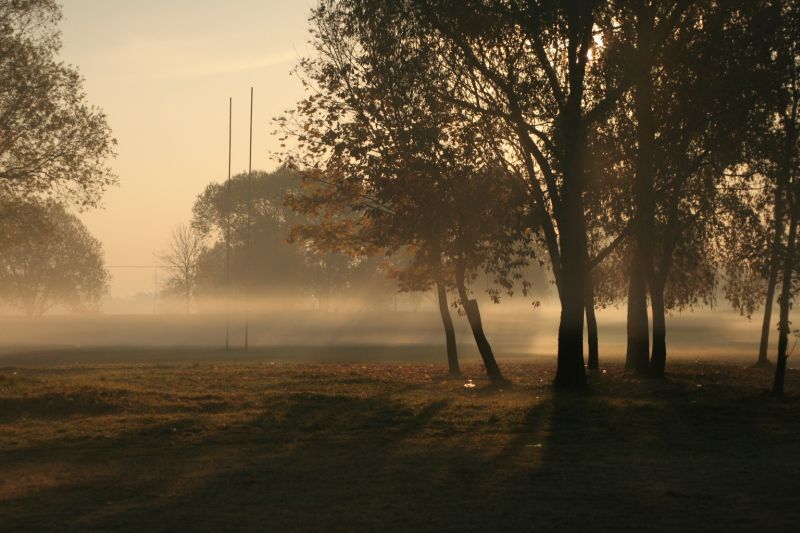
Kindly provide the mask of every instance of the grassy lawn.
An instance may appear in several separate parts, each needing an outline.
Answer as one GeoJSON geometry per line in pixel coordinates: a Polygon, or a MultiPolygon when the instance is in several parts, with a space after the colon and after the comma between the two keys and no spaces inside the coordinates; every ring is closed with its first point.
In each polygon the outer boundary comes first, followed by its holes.
{"type": "MultiPolygon", "coordinates": [[[[255,362],[239,363],[122,364],[0,368],[0,530],[276,530],[348,531],[355,530],[686,530],[709,531],[752,530],[791,531],[800,521],[800,398],[777,401],[765,393],[771,382],[771,370],[744,369],[742,364],[674,363],[667,381],[641,381],[613,365],[593,376],[590,394],[555,394],[550,385],[554,364],[506,363],[503,369],[516,385],[508,391],[488,392],[479,367],[470,365],[463,380],[447,380],[442,366],[424,363],[300,364],[255,362]],[[473,378],[476,388],[464,388],[466,378],[473,378]]],[[[800,375],[790,370],[786,390],[800,392],[800,375]]]]}

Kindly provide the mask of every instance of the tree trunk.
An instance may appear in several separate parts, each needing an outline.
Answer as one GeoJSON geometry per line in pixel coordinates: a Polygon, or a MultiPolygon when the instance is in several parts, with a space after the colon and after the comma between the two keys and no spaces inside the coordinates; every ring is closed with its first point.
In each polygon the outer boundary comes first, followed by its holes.
{"type": "MultiPolygon", "coordinates": [[[[558,357],[556,377],[554,383],[556,387],[563,388],[578,389],[586,386],[586,376],[584,367],[583,348],[583,325],[584,306],[582,301],[576,304],[576,298],[569,298],[569,292],[577,292],[577,290],[565,287],[566,298],[562,305],[558,335],[558,357]]],[[[568,285],[570,276],[566,275],[564,279],[568,285]]]]}
{"type": "Polygon", "coordinates": [[[778,350],[775,376],[773,386],[773,393],[778,397],[783,397],[786,367],[788,355],[788,338],[790,331],[789,314],[791,302],[798,217],[800,209],[797,186],[797,179],[794,175],[797,156],[797,133],[795,129],[797,124],[798,100],[795,94],[791,113],[789,117],[784,116],[783,123],[785,131],[782,172],[779,176],[786,195],[785,209],[790,213],[789,230],[785,245],[781,294],[779,300],[779,327],[778,350]]]}
{"type": "Polygon", "coordinates": [[[649,324],[647,312],[647,286],[645,273],[634,264],[632,267],[631,278],[629,282],[629,287],[627,313],[627,340],[626,369],[633,370],[640,374],[647,372],[649,365],[649,324]]]}
{"type": "Polygon", "coordinates": [[[775,376],[773,386],[773,393],[778,396],[782,396],[784,391],[784,385],[787,360],[788,337],[790,332],[789,316],[792,288],[792,284],[797,227],[797,206],[794,205],[797,200],[790,202],[792,212],[784,257],[782,288],[779,303],[779,328],[778,351],[775,376]]]}
{"type": "Polygon", "coordinates": [[[448,365],[450,376],[456,377],[461,375],[459,364],[454,327],[448,304],[446,287],[441,283],[437,283],[436,286],[440,313],[445,333],[448,365]]]}
{"type": "Polygon", "coordinates": [[[588,344],[588,368],[594,370],[599,369],[599,356],[598,333],[597,321],[595,316],[594,289],[591,274],[587,278],[585,308],[588,344]]]}
{"type": "Polygon", "coordinates": [[[771,249],[770,256],[770,271],[768,280],[767,293],[764,312],[758,358],[756,365],[758,367],[765,367],[770,366],[768,355],[769,338],[772,325],[771,323],[773,306],[775,302],[775,292],[780,265],[780,253],[784,229],[783,220],[784,212],[783,199],[784,201],[782,184],[778,184],[775,191],[774,222],[774,238],[771,249]]]}
{"type": "Polygon", "coordinates": [[[586,234],[586,224],[583,203],[584,179],[584,160],[585,128],[580,110],[581,101],[569,101],[568,108],[563,114],[564,176],[559,217],[559,240],[561,255],[561,312],[558,336],[558,354],[557,369],[554,385],[559,388],[580,389],[587,386],[583,352],[583,338],[587,272],[586,260],[588,256],[586,234]]]}
{"type": "Polygon", "coordinates": [[[771,318],[775,295],[775,290],[777,283],[777,275],[779,266],[777,257],[773,256],[772,261],[773,263],[770,268],[770,273],[768,281],[767,292],[760,341],[758,358],[755,367],[769,367],[771,364],[768,358],[768,349],[771,326],[771,318]]]}
{"type": "Polygon", "coordinates": [[[636,231],[631,268],[628,309],[628,349],[625,366],[643,375],[649,371],[649,329],[646,298],[649,275],[652,271],[654,258],[655,215],[654,165],[655,126],[653,114],[653,85],[651,71],[652,57],[652,36],[654,25],[654,9],[646,2],[639,2],[636,7],[637,45],[640,74],[634,86],[634,110],[637,127],[637,144],[635,184],[634,188],[636,231]]]}
{"type": "Polygon", "coordinates": [[[509,386],[510,382],[504,378],[496,361],[490,344],[484,332],[481,318],[477,301],[468,297],[464,278],[465,274],[465,269],[463,264],[457,266],[456,271],[456,284],[460,299],[472,331],[475,341],[484,364],[491,384],[496,387],[509,386]]]}
{"type": "Polygon", "coordinates": [[[666,349],[666,318],[664,298],[664,282],[658,281],[651,284],[651,305],[653,320],[653,336],[652,355],[650,363],[650,371],[653,376],[659,377],[663,377],[665,370],[666,358],[667,354],[666,349]]]}

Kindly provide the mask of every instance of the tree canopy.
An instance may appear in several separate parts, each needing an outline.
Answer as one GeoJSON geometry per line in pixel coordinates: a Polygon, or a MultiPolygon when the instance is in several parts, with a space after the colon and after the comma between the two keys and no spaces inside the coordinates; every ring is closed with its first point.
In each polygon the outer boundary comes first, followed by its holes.
{"type": "MultiPolygon", "coordinates": [[[[796,149],[795,42],[799,19],[793,2],[776,0],[757,7],[747,2],[680,1],[666,4],[642,0],[568,2],[327,0],[312,11],[312,43],[317,54],[301,61],[298,71],[309,92],[295,110],[278,120],[282,130],[298,142],[284,157],[302,175],[302,189],[290,196],[290,206],[311,220],[295,224],[295,234],[323,249],[398,258],[396,272],[407,287],[445,283],[453,287],[480,270],[494,273],[501,286],[526,285],[525,267],[533,259],[547,259],[561,304],[556,384],[579,388],[584,385],[583,325],[589,328],[591,366],[597,367],[595,306],[626,302],[629,367],[641,373],[664,375],[668,311],[715,303],[720,285],[733,304],[753,312],[757,291],[747,290],[747,280],[769,277],[771,286],[794,273],[794,161],[796,149]]],[[[459,290],[462,305],[468,292],[459,290]]]]}
{"type": "Polygon", "coordinates": [[[105,114],[98,108],[89,104],[83,86],[83,79],[76,68],[62,62],[58,57],[61,47],[61,40],[57,25],[61,17],[61,9],[54,0],[0,0],[0,194],[4,197],[52,196],[84,206],[96,205],[105,189],[117,181],[107,161],[115,155],[116,140],[112,136],[105,114]]]}
{"type": "Polygon", "coordinates": [[[230,182],[212,183],[198,196],[193,207],[192,226],[208,244],[197,260],[197,291],[208,296],[222,296],[229,290],[234,294],[248,293],[256,297],[295,298],[301,293],[313,297],[325,308],[333,295],[357,296],[359,292],[374,289],[385,291],[389,288],[375,262],[311,248],[302,240],[289,241],[291,228],[306,222],[307,218],[285,205],[286,198],[299,189],[299,177],[292,169],[281,167],[273,172],[256,171],[233,176],[230,182]],[[230,261],[230,274],[225,274],[228,257],[230,261]]]}
{"type": "Polygon", "coordinates": [[[106,292],[110,277],[104,267],[102,244],[91,235],[82,222],[62,205],[51,201],[4,202],[2,206],[3,212],[13,215],[1,226],[0,235],[0,298],[8,304],[21,309],[30,316],[40,316],[55,306],[63,306],[78,313],[99,310],[100,299],[106,292]]]}

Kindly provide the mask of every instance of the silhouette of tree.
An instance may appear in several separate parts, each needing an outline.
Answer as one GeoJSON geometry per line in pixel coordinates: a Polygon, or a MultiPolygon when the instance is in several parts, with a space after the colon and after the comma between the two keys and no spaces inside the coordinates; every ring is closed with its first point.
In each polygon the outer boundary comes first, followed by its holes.
{"type": "Polygon", "coordinates": [[[469,280],[481,269],[495,274],[500,286],[511,287],[533,256],[534,243],[547,249],[561,307],[556,385],[584,387],[583,320],[589,332],[589,367],[599,366],[595,306],[628,299],[628,366],[641,373],[663,376],[667,360],[667,312],[714,302],[721,279],[727,296],[738,308],[751,313],[758,290],[747,291],[747,279],[763,276],[770,295],[784,270],[784,294],[791,293],[796,228],[794,178],[795,146],[793,96],[795,14],[793,2],[767,2],[764,9],[747,2],[618,0],[611,2],[557,2],[418,0],[328,0],[313,11],[314,39],[319,56],[300,65],[313,91],[281,125],[300,141],[293,163],[303,170],[303,191],[290,199],[292,207],[316,219],[295,231],[322,249],[340,249],[357,256],[382,255],[394,257],[393,272],[405,288],[427,288],[438,283],[438,295],[453,287],[481,346],[479,313],[469,305],[469,280]],[[648,300],[653,322],[651,352],[648,300]],[[772,36],[769,25],[782,28],[772,36]]]}
{"type": "Polygon", "coordinates": [[[159,259],[169,270],[169,278],[165,281],[167,293],[178,295],[184,299],[186,314],[191,312],[191,301],[196,291],[198,263],[204,249],[202,237],[194,228],[187,224],[180,224],[172,229],[166,249],[158,254],[159,259]]]}
{"type": "Polygon", "coordinates": [[[0,235],[0,297],[9,304],[24,310],[28,316],[40,316],[56,305],[66,306],[75,311],[91,311],[98,307],[100,298],[106,292],[109,276],[103,265],[103,255],[101,243],[91,235],[81,221],[58,203],[37,201],[5,201],[1,208],[7,217],[0,235]]]}
{"type": "MultiPolygon", "coordinates": [[[[773,391],[778,396],[783,395],[790,324],[789,317],[790,306],[795,293],[797,226],[800,219],[800,177],[797,172],[799,156],[798,137],[800,98],[799,82],[800,66],[798,51],[800,44],[800,3],[790,0],[766,2],[759,9],[752,12],[755,35],[767,40],[761,42],[769,56],[762,61],[768,66],[766,70],[769,88],[761,93],[761,103],[768,111],[768,132],[763,138],[766,145],[764,154],[769,162],[764,166],[774,192],[774,202],[772,212],[774,227],[771,252],[770,283],[780,275],[781,288],[779,298],[778,350],[773,391]]],[[[765,311],[765,322],[769,318],[765,311]]]]}
{"type": "Polygon", "coordinates": [[[288,194],[300,186],[298,174],[284,166],[273,172],[255,171],[249,176],[245,173],[233,176],[230,183],[210,183],[198,197],[193,207],[192,225],[209,244],[198,260],[198,291],[207,296],[218,295],[227,291],[225,230],[230,221],[231,267],[232,284],[237,291],[274,299],[287,297],[296,299],[298,293],[309,294],[317,300],[322,309],[328,309],[332,296],[346,296],[361,297],[361,293],[388,294],[391,288],[373,261],[355,261],[350,257],[334,253],[318,253],[301,242],[288,242],[290,228],[307,220],[284,204],[288,194]]]}
{"type": "MultiPolygon", "coordinates": [[[[296,136],[300,148],[289,159],[304,174],[303,190],[290,201],[295,209],[314,218],[314,223],[299,226],[294,234],[312,240],[320,247],[347,251],[355,256],[376,255],[400,257],[390,268],[406,290],[426,290],[437,284],[440,297],[443,285],[455,286],[491,381],[498,386],[505,383],[483,329],[477,302],[470,296],[468,284],[481,269],[493,273],[499,285],[510,290],[530,255],[530,236],[524,233],[519,219],[527,217],[524,184],[507,172],[492,140],[493,122],[467,114],[440,98],[436,89],[449,83],[434,67],[435,55],[414,40],[415,20],[386,4],[371,12],[338,2],[324,2],[314,13],[314,44],[319,54],[302,62],[301,70],[315,90],[280,124],[285,132],[296,136]]],[[[449,341],[448,316],[441,315],[449,341]]]]}
{"type": "Polygon", "coordinates": [[[237,288],[256,294],[295,292],[303,290],[303,279],[310,280],[311,274],[303,250],[285,242],[292,224],[298,220],[295,214],[283,205],[285,195],[297,182],[297,177],[287,169],[283,168],[271,173],[256,170],[250,175],[244,173],[233,176],[230,183],[210,183],[194,202],[192,226],[209,245],[199,259],[198,288],[207,294],[224,291],[226,286],[225,263],[226,229],[230,223],[231,275],[237,288]]]}
{"type": "MultiPolygon", "coordinates": [[[[536,230],[542,233],[550,258],[562,309],[559,328],[557,386],[582,388],[586,384],[583,353],[583,316],[592,301],[589,272],[594,260],[589,254],[584,200],[587,190],[587,133],[597,123],[603,120],[632,82],[628,72],[621,68],[619,78],[612,83],[598,75],[611,46],[600,47],[597,43],[612,43],[616,27],[608,13],[609,5],[597,2],[554,3],[494,2],[457,2],[442,0],[433,2],[412,2],[421,19],[428,25],[426,46],[439,46],[443,51],[441,69],[451,73],[451,78],[458,81],[444,97],[482,116],[502,119],[517,153],[515,165],[526,178],[531,195],[531,211],[536,214],[536,230]]],[[[606,244],[618,243],[617,235],[602,235],[606,244]]]]}
{"type": "Polygon", "coordinates": [[[619,39],[633,48],[628,54],[639,71],[631,92],[626,95],[612,116],[613,127],[600,127],[599,143],[610,143],[598,150],[603,164],[597,168],[624,183],[631,183],[631,193],[620,190],[611,205],[636,221],[633,241],[624,249],[630,258],[628,273],[628,345],[626,366],[639,372],[663,376],[666,359],[666,311],[713,301],[723,255],[719,247],[724,225],[738,225],[747,212],[740,202],[737,189],[730,186],[729,171],[745,163],[744,144],[756,119],[753,78],[738,39],[744,28],[731,6],[697,2],[677,13],[671,5],[634,0],[623,13],[631,14],[620,26],[619,39]],[[653,318],[652,358],[649,352],[648,290],[653,318]],[[665,32],[672,36],[668,40],[658,36],[665,32]],[[628,197],[633,204],[624,206],[628,197]]]}
{"type": "Polygon", "coordinates": [[[0,128],[0,191],[6,198],[48,194],[86,206],[96,204],[104,190],[117,179],[105,161],[115,155],[115,142],[102,110],[87,104],[81,75],[76,69],[58,60],[61,43],[57,26],[62,12],[54,0],[0,0],[0,128]]]}

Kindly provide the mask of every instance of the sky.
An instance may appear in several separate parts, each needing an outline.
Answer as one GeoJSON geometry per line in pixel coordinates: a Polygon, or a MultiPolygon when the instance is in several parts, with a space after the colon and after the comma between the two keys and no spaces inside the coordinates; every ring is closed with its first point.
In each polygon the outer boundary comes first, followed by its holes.
{"type": "Polygon", "coordinates": [[[102,241],[112,277],[110,296],[120,298],[154,290],[154,270],[117,268],[121,266],[156,264],[155,254],[165,247],[171,228],[190,219],[193,201],[209,182],[223,180],[227,177],[228,135],[228,98],[233,97],[232,173],[247,171],[250,86],[254,88],[253,168],[271,170],[278,165],[272,154],[280,149],[271,119],[294,105],[304,95],[298,79],[289,73],[301,57],[309,53],[307,17],[314,0],[62,0],[64,18],[62,22],[63,60],[78,67],[84,77],[89,102],[104,109],[118,144],[118,157],[111,163],[121,183],[106,193],[101,208],[80,214],[90,231],[102,241]]]}

